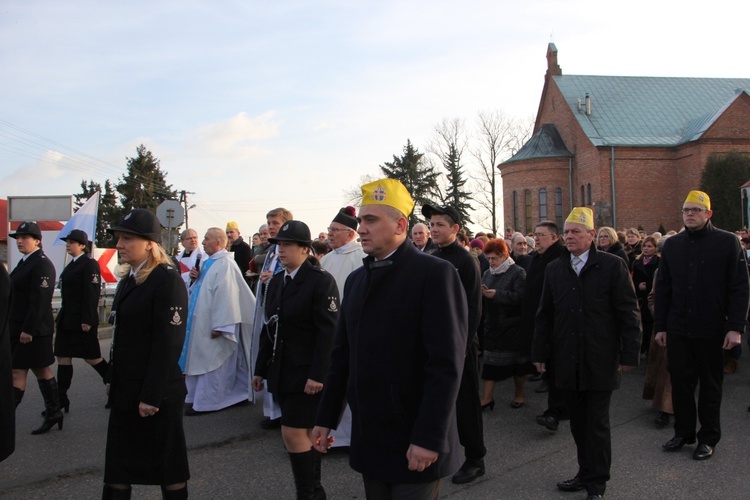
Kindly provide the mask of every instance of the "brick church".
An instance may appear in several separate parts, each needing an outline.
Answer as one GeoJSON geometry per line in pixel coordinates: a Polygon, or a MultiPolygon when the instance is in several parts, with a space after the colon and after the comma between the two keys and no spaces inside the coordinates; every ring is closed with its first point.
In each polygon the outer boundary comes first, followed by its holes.
{"type": "Polygon", "coordinates": [[[561,225],[572,206],[588,206],[594,210],[597,227],[608,225],[619,229],[641,225],[649,233],[657,230],[662,223],[667,230],[682,228],[680,208],[689,190],[699,188],[701,174],[710,154],[734,151],[750,154],[750,79],[635,77],[564,75],[558,63],[557,48],[550,42],[547,51],[547,68],[533,135],[515,155],[498,166],[503,180],[505,224],[528,234],[541,219],[550,219],[561,225]]]}

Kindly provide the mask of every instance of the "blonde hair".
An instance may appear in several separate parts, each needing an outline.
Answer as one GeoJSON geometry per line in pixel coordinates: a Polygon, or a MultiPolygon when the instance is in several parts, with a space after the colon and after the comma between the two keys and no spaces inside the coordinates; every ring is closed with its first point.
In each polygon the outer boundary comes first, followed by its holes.
{"type": "Polygon", "coordinates": [[[604,233],[609,237],[610,241],[610,246],[615,245],[619,240],[616,231],[610,227],[605,226],[601,227],[597,233],[597,237],[599,234],[604,233]]]}
{"type": "MultiPolygon", "coordinates": [[[[166,264],[172,266],[173,262],[161,245],[151,241],[152,245],[146,262],[135,274],[135,279],[136,285],[142,284],[156,267],[162,264],[166,264]]],[[[121,264],[116,267],[115,275],[121,279],[127,277],[129,274],[132,266],[129,264],[121,264]]]]}

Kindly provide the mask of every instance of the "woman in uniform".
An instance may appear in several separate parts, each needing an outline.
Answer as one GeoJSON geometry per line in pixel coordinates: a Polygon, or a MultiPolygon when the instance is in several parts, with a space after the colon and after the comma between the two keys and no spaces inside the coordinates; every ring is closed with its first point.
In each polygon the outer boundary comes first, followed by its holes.
{"type": "Polygon", "coordinates": [[[83,230],[74,229],[65,237],[60,239],[66,242],[66,250],[71,259],[60,275],[62,306],[56,318],[57,332],[55,339],[55,353],[58,363],[57,375],[60,405],[68,414],[70,403],[67,392],[71,384],[73,373],[72,358],[82,358],[95,369],[105,383],[108,372],[108,364],[101,356],[98,335],[98,309],[101,283],[99,264],[90,257],[88,236],[83,230]]]}
{"type": "Polygon", "coordinates": [[[178,271],[160,245],[161,227],[155,216],[147,210],[134,209],[114,227],[107,230],[117,238],[117,250],[125,269],[113,303],[111,319],[114,329],[110,358],[111,374],[110,398],[111,406],[106,446],[103,499],[130,499],[131,484],[161,485],[163,497],[169,499],[187,498],[188,463],[182,417],[186,390],[178,360],[184,343],[187,311],[187,291],[178,271]]]}
{"type": "Polygon", "coordinates": [[[30,368],[36,377],[45,403],[44,423],[31,434],[44,434],[56,424],[60,430],[63,426],[63,416],[59,406],[58,386],[51,369],[54,359],[52,347],[52,338],[54,327],[52,308],[51,304],[56,275],[54,267],[42,250],[42,237],[40,227],[35,222],[23,222],[15,233],[8,235],[16,239],[17,247],[23,257],[11,274],[14,298],[9,324],[12,354],[13,382],[16,406],[21,403],[26,387],[28,371],[30,368]]]}
{"type": "Polygon", "coordinates": [[[282,437],[290,458],[298,499],[323,499],[327,497],[320,483],[321,454],[313,448],[311,433],[327,370],[329,365],[335,326],[338,318],[339,306],[338,288],[333,277],[317,265],[317,260],[310,255],[311,237],[308,226],[302,222],[291,220],[284,224],[275,238],[270,238],[269,243],[278,244],[278,256],[286,270],[275,275],[269,283],[265,305],[265,314],[269,319],[262,332],[253,382],[254,390],[261,391],[267,378],[269,391],[280,404],[282,437]]]}

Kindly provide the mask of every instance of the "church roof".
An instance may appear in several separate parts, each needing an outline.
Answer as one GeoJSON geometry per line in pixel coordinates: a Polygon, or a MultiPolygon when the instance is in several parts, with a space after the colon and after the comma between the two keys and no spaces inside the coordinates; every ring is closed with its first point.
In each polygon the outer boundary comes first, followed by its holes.
{"type": "Polygon", "coordinates": [[[551,124],[545,124],[540,127],[524,145],[514,156],[503,163],[508,163],[523,160],[542,158],[567,157],[572,157],[573,155],[567,148],[555,125],[551,124]]]}
{"type": "Polygon", "coordinates": [[[642,77],[563,75],[556,75],[552,77],[583,130],[595,146],[675,146],[698,139],[742,93],[750,94],[750,79],[642,77]],[[590,96],[591,114],[586,114],[586,95],[590,96]]]}

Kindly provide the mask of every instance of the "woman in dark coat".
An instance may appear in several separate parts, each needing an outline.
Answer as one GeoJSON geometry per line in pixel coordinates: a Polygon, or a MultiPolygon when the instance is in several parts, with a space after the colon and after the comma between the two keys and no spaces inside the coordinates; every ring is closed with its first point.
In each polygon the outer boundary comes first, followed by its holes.
{"type": "Polygon", "coordinates": [[[106,446],[103,499],[130,498],[131,484],[160,484],[165,499],[187,499],[187,481],[190,477],[183,426],[183,411],[186,389],[178,362],[184,342],[188,307],[187,291],[178,271],[157,241],[161,240],[161,227],[155,216],[147,210],[135,209],[129,213],[114,227],[107,230],[117,237],[117,249],[125,269],[114,300],[111,317],[114,327],[110,359],[111,384],[110,393],[111,408],[106,446]]]}
{"type": "Polygon", "coordinates": [[[10,275],[13,285],[14,300],[9,323],[12,355],[13,359],[13,380],[16,407],[21,402],[26,388],[26,382],[29,368],[35,374],[45,403],[44,420],[42,426],[34,430],[32,434],[46,433],[55,425],[62,430],[63,416],[60,410],[57,382],[52,373],[51,366],[54,362],[52,347],[52,338],[54,326],[51,302],[56,276],[54,266],[44,254],[41,243],[42,235],[38,225],[33,222],[23,222],[15,233],[8,235],[17,240],[17,248],[24,256],[10,275]]]}
{"type": "Polygon", "coordinates": [[[623,259],[629,270],[630,266],[630,262],[623,246],[620,242],[614,229],[610,227],[601,227],[598,232],[598,249],[617,256],[623,259]]]}
{"type": "Polygon", "coordinates": [[[624,249],[629,260],[629,267],[632,271],[632,267],[635,260],[642,252],[642,243],[641,235],[637,228],[631,228],[626,231],[626,244],[624,245],[624,249]]]}
{"type": "Polygon", "coordinates": [[[659,265],[660,258],[657,252],[657,240],[652,236],[648,236],[643,240],[642,247],[642,254],[634,261],[632,269],[632,278],[641,312],[642,332],[641,353],[646,353],[649,351],[650,341],[653,331],[653,318],[648,305],[648,296],[652,288],[654,275],[659,265]]]}
{"type": "Polygon", "coordinates": [[[524,338],[521,327],[522,299],[524,291],[526,272],[510,258],[508,248],[504,240],[492,239],[485,245],[484,252],[491,266],[482,276],[483,309],[485,313],[484,344],[482,378],[484,382],[482,404],[483,408],[495,408],[493,395],[496,381],[514,377],[515,393],[510,406],[515,409],[520,408],[525,402],[524,386],[525,376],[536,371],[530,361],[531,338],[524,338]]]}
{"type": "Polygon", "coordinates": [[[282,436],[290,458],[298,499],[325,499],[325,492],[320,483],[321,454],[312,446],[311,434],[325,378],[329,365],[335,327],[339,311],[338,288],[332,275],[318,267],[315,258],[309,255],[311,240],[309,228],[303,222],[291,220],[285,223],[275,238],[268,239],[271,243],[278,244],[279,258],[286,270],[275,275],[269,283],[265,305],[265,315],[269,320],[262,330],[253,383],[255,391],[262,391],[264,378],[268,381],[268,389],[280,403],[282,436]]]}
{"type": "Polygon", "coordinates": [[[58,386],[60,405],[67,414],[70,404],[67,393],[72,381],[73,371],[72,358],[82,358],[95,369],[105,384],[108,373],[108,364],[101,356],[98,335],[98,310],[101,282],[99,264],[90,257],[88,235],[82,230],[74,229],[65,237],[60,239],[66,242],[66,250],[72,261],[67,264],[60,275],[62,306],[56,318],[57,332],[55,339],[55,353],[58,363],[58,386]]]}

